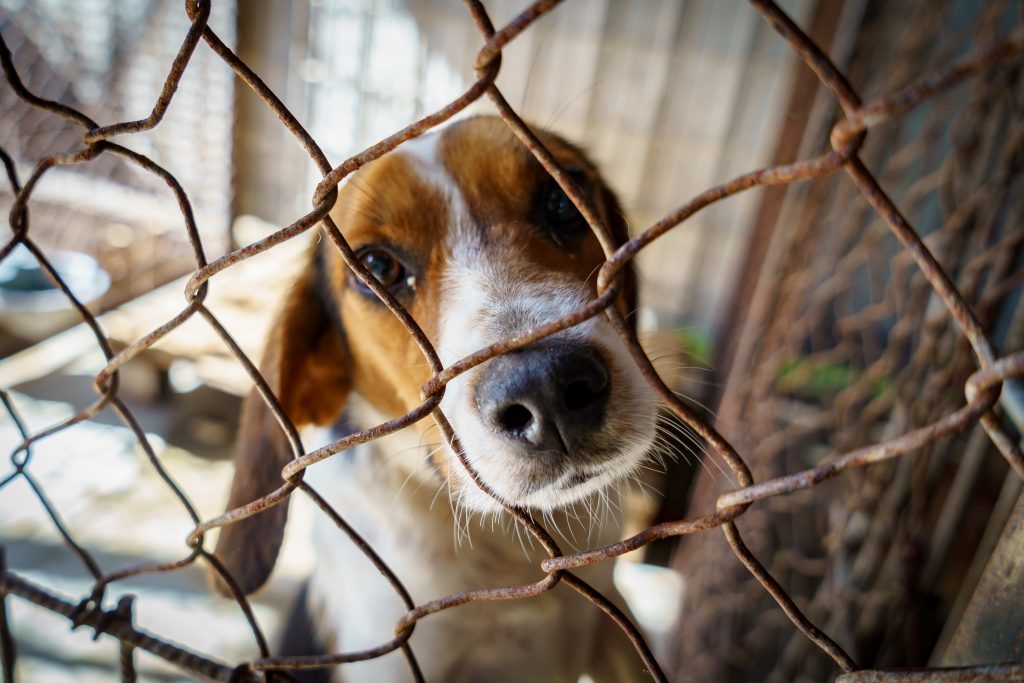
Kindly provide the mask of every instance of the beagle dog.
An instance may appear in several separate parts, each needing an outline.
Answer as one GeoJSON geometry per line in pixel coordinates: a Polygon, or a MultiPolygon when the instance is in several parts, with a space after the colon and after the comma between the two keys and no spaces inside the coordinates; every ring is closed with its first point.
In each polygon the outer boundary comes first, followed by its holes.
{"type": "MultiPolygon", "coordinates": [[[[331,215],[363,264],[410,312],[435,346],[445,366],[481,348],[570,313],[594,297],[596,272],[604,258],[595,236],[567,196],[499,118],[484,116],[462,120],[409,142],[357,171],[341,188],[331,215]]],[[[648,456],[655,438],[656,400],[608,321],[601,316],[480,365],[448,383],[441,405],[477,474],[501,499],[538,515],[567,551],[615,541],[621,532],[609,491],[633,473],[648,456]]],[[[396,571],[417,604],[469,589],[527,584],[541,580],[542,549],[471,479],[430,418],[310,466],[304,477],[396,571]]],[[[280,313],[264,353],[263,372],[295,426],[324,428],[330,440],[408,412],[421,403],[420,389],[432,374],[412,338],[375,295],[352,274],[328,240],[319,239],[280,313]]],[[[419,621],[409,642],[428,681],[535,681],[576,683],[583,673],[600,682],[646,679],[641,661],[615,623],[569,588],[562,585],[531,599],[469,603],[433,614],[419,621]]],[[[325,515],[317,515],[315,569],[308,585],[310,614],[329,653],[354,651],[388,642],[406,608],[378,571],[325,515]]],[[[281,485],[281,469],[291,457],[284,435],[255,391],[244,404],[229,509],[261,497],[281,485]]],[[[286,503],[222,529],[216,553],[247,593],[261,587],[275,563],[286,519],[286,503]]],[[[582,151],[551,133],[537,133],[622,243],[628,230],[615,197],[582,151]]],[[[381,658],[338,666],[334,675],[345,682],[412,680],[401,651],[381,658]]],[[[622,605],[611,581],[611,562],[580,569],[580,576],[622,605]]],[[[624,314],[635,307],[635,282],[629,272],[617,305],[624,314]]]]}

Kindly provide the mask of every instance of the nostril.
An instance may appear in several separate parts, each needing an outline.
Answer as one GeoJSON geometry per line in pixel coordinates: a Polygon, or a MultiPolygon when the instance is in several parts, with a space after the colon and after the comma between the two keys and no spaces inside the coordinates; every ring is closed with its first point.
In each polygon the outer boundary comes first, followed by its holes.
{"type": "Polygon", "coordinates": [[[587,345],[560,341],[530,347],[491,359],[473,389],[473,397],[478,415],[488,430],[500,438],[514,443],[517,447],[541,453],[554,452],[570,453],[574,445],[587,441],[587,436],[603,427],[613,386],[611,374],[598,349],[587,345]]]}
{"type": "Polygon", "coordinates": [[[601,390],[595,391],[588,380],[578,380],[570,383],[565,389],[563,393],[563,399],[565,407],[574,412],[585,410],[599,400],[603,394],[601,390]]]}
{"type": "Polygon", "coordinates": [[[505,407],[500,410],[497,416],[497,422],[499,427],[506,432],[513,433],[521,432],[528,428],[533,420],[533,415],[529,409],[520,404],[513,404],[505,407]]]}

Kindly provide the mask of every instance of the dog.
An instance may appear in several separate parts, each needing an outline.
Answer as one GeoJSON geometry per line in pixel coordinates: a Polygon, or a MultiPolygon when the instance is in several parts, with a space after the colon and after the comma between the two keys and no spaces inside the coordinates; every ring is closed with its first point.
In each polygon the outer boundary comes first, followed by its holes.
{"type": "MultiPolygon", "coordinates": [[[[596,237],[568,197],[500,118],[480,116],[464,119],[409,142],[360,169],[342,185],[331,214],[361,263],[403,304],[426,333],[446,366],[474,351],[570,313],[594,298],[596,271],[605,258],[596,237]]],[[[598,317],[480,365],[450,381],[440,403],[476,472],[501,500],[542,516],[560,542],[572,548],[613,542],[619,535],[617,513],[607,504],[609,491],[636,471],[651,451],[655,437],[656,399],[606,317],[598,317]]],[[[542,549],[472,480],[429,417],[384,438],[374,440],[309,467],[304,477],[397,572],[417,604],[469,589],[527,584],[541,580],[542,549]]],[[[413,339],[385,305],[348,269],[329,239],[315,243],[269,337],[261,370],[295,426],[327,429],[324,440],[379,424],[421,405],[421,389],[432,373],[413,339]]],[[[435,613],[419,621],[409,642],[428,681],[537,681],[575,683],[586,673],[598,682],[648,679],[641,661],[617,625],[571,589],[562,585],[530,599],[472,603],[435,613]]],[[[387,643],[406,608],[377,570],[325,515],[317,515],[315,538],[316,565],[308,585],[309,608],[318,636],[332,652],[349,652],[387,643]]],[[[280,470],[292,458],[285,436],[255,391],[244,402],[229,509],[261,497],[282,485],[280,470]]],[[[275,562],[286,521],[286,503],[222,529],[215,553],[247,594],[262,586],[275,562]]],[[[629,237],[617,199],[583,151],[550,132],[537,134],[621,243],[629,237]]],[[[397,651],[380,658],[337,666],[335,681],[411,681],[405,658],[397,651]]],[[[611,562],[579,569],[579,575],[621,605],[611,581],[611,562]]],[[[624,315],[636,308],[635,276],[628,270],[616,305],[624,315]]]]}

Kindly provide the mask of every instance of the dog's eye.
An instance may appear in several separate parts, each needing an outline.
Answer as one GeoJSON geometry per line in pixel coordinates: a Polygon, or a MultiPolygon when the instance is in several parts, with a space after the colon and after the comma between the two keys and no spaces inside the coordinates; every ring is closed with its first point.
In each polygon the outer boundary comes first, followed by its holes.
{"type": "MultiPolygon", "coordinates": [[[[552,179],[547,189],[547,193],[543,204],[546,221],[551,227],[565,229],[582,228],[585,224],[584,219],[571,200],[558,184],[552,179]]],[[[567,172],[579,188],[584,188],[585,177],[582,171],[571,169],[567,172]]]]}
{"type": "Polygon", "coordinates": [[[389,288],[403,281],[405,274],[405,267],[391,254],[382,248],[370,248],[360,252],[358,256],[360,261],[382,285],[389,288]]]}
{"type": "Polygon", "coordinates": [[[548,217],[558,223],[563,223],[575,220],[579,215],[577,209],[571,200],[556,183],[552,188],[548,196],[546,205],[548,217]]]}

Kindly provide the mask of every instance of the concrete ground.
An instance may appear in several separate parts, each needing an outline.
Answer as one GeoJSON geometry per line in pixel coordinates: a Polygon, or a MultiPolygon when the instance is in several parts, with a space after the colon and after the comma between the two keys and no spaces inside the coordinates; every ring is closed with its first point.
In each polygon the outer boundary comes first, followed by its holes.
{"type": "MultiPolygon", "coordinates": [[[[34,447],[29,469],[77,541],[91,551],[105,572],[142,564],[174,560],[188,555],[185,539],[194,526],[184,509],[148,461],[127,428],[90,420],[43,440],[34,447]]],[[[193,565],[175,572],[143,575],[111,585],[106,605],[111,608],[124,593],[136,595],[136,624],[147,631],[228,663],[256,656],[253,638],[237,605],[209,592],[203,568],[193,565]]],[[[92,577],[63,541],[27,482],[17,478],[0,491],[0,543],[5,547],[8,569],[75,602],[90,593],[92,577]]],[[[16,598],[8,598],[8,609],[18,650],[18,681],[113,681],[118,648],[110,637],[93,642],[87,629],[71,632],[69,620],[16,598]]],[[[253,600],[256,616],[269,638],[274,639],[312,559],[308,544],[301,542],[309,528],[309,509],[293,506],[283,559],[270,585],[253,600]]],[[[231,462],[204,459],[169,444],[158,434],[148,434],[157,456],[206,519],[222,511],[231,475],[231,462]]],[[[72,413],[71,403],[11,394],[30,431],[36,431],[72,413]]],[[[140,651],[136,659],[142,680],[163,681],[189,680],[158,659],[140,651]]],[[[0,423],[0,451],[9,452],[21,440],[12,422],[3,419],[0,423]]]]}

